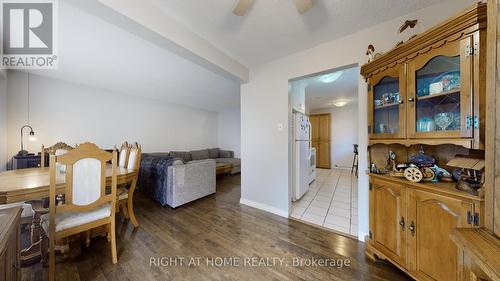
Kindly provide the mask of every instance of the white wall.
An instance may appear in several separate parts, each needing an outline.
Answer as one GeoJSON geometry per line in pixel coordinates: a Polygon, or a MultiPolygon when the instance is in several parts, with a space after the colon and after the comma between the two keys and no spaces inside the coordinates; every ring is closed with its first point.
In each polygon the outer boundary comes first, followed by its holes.
{"type": "MultiPolygon", "coordinates": [[[[30,74],[31,104],[30,114],[31,124],[36,133],[37,141],[33,142],[26,141],[28,150],[32,152],[38,152],[42,143],[46,145],[52,145],[60,140],[72,145],[88,141],[94,142],[102,148],[111,148],[115,145],[119,145],[126,140],[130,142],[137,141],[143,146],[143,151],[150,152],[177,150],[188,150],[205,148],[217,146],[217,113],[151,100],[134,97],[51,79],[30,74]]],[[[21,126],[27,122],[27,74],[23,72],[9,71],[7,90],[8,118],[7,133],[8,155],[9,159],[19,151],[20,136],[18,132],[21,126]]]]}
{"type": "Polygon", "coordinates": [[[292,108],[306,114],[306,96],[305,98],[306,93],[307,81],[303,80],[298,80],[300,81],[293,81],[289,83],[289,93],[290,103],[292,108]]]}
{"type": "Polygon", "coordinates": [[[241,156],[241,119],[240,108],[231,108],[224,110],[218,112],[218,147],[225,150],[234,150],[236,158],[241,156]]]}
{"type": "Polygon", "coordinates": [[[358,106],[356,102],[339,108],[332,108],[329,110],[313,111],[312,113],[331,113],[331,141],[330,145],[331,155],[331,164],[335,167],[346,167],[351,168],[353,159],[353,144],[358,144],[358,106]]]}
{"type": "MultiPolygon", "coordinates": [[[[242,86],[241,97],[242,119],[242,181],[242,195],[241,202],[285,216],[289,213],[289,184],[288,129],[281,131],[277,129],[277,123],[288,124],[289,113],[288,84],[289,79],[357,63],[362,66],[366,61],[365,51],[369,44],[373,44],[378,51],[390,50],[399,39],[397,31],[404,20],[417,18],[424,30],[456,14],[477,1],[471,0],[448,0],[439,4],[414,12],[409,15],[380,24],[350,35],[286,57],[251,70],[250,82],[242,86]]],[[[364,171],[368,167],[367,158],[367,94],[365,82],[360,75],[358,83],[358,131],[360,151],[360,166],[358,210],[359,239],[363,240],[368,231],[368,178],[364,171]]]]}
{"type": "Polygon", "coordinates": [[[7,86],[6,73],[2,70],[0,73],[0,172],[5,170],[7,161],[7,86]]]}

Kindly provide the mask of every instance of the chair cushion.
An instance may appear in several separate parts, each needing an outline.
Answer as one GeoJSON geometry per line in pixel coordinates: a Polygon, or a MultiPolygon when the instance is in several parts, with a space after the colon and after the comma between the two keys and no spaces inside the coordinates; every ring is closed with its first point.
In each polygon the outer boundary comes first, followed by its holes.
{"type": "Polygon", "coordinates": [[[207,149],[203,149],[205,150],[190,151],[191,156],[192,160],[200,160],[209,159],[209,150],[207,149]]]}
{"type": "MultiPolygon", "coordinates": [[[[55,222],[56,224],[56,232],[58,232],[78,226],[82,225],[105,218],[111,216],[111,205],[112,204],[108,203],[96,208],[92,210],[85,212],[67,212],[56,214],[55,222]]],[[[50,214],[45,214],[41,216],[41,224],[46,233],[49,234],[49,230],[50,214]]]]}
{"type": "Polygon", "coordinates": [[[218,148],[212,148],[210,149],[209,150],[209,157],[210,159],[214,159],[219,158],[219,153],[220,149],[218,148]]]}
{"type": "Polygon", "coordinates": [[[22,202],[15,202],[17,203],[5,204],[0,204],[0,210],[2,210],[17,207],[22,207],[23,209],[21,215],[22,218],[32,218],[34,214],[33,208],[32,208],[31,204],[29,204],[22,202]]]}
{"type": "Polygon", "coordinates": [[[168,154],[173,157],[182,159],[185,163],[186,163],[193,160],[190,153],[188,152],[179,152],[173,151],[168,154]]]}

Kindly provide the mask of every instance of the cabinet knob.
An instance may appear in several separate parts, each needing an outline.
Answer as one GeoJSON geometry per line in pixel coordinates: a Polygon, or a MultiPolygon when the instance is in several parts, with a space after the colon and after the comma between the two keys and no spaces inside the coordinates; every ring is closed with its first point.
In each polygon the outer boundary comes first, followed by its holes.
{"type": "Polygon", "coordinates": [[[409,102],[413,102],[416,100],[412,97],[411,97],[409,98],[408,99],[409,102]]]}
{"type": "Polygon", "coordinates": [[[403,104],[404,103],[403,99],[399,99],[398,102],[399,104],[403,104]]]}
{"type": "Polygon", "coordinates": [[[399,223],[403,231],[404,231],[405,226],[405,222],[404,217],[401,217],[401,219],[399,223]]]}
{"type": "Polygon", "coordinates": [[[414,221],[412,221],[409,227],[410,230],[413,237],[415,234],[415,225],[414,221]]]}

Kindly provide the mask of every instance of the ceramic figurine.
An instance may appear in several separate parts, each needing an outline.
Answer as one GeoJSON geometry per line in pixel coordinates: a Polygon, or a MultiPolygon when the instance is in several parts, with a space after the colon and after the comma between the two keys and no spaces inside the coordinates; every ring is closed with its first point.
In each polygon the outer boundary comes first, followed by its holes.
{"type": "Polygon", "coordinates": [[[371,44],[370,44],[367,49],[366,54],[368,57],[368,63],[372,62],[375,58],[375,49],[373,45],[371,44]]]}
{"type": "Polygon", "coordinates": [[[416,19],[414,20],[406,20],[404,24],[400,27],[399,32],[399,33],[403,33],[408,27],[413,28],[415,27],[418,22],[418,20],[416,19]]]}
{"type": "Polygon", "coordinates": [[[405,21],[401,26],[398,31],[398,35],[399,39],[398,42],[406,42],[410,40],[422,31],[417,19],[413,19],[415,20],[405,20],[405,21]]]}

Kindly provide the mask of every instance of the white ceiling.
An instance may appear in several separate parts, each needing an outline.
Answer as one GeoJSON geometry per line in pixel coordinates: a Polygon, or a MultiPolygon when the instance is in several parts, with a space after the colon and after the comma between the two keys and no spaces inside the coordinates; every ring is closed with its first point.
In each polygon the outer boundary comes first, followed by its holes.
{"type": "Polygon", "coordinates": [[[411,12],[444,1],[442,0],[316,0],[313,8],[301,17],[298,13],[292,0],[257,0],[244,17],[235,16],[232,11],[238,0],[145,0],[155,5],[165,13],[190,29],[242,63],[250,67],[259,65],[267,62],[317,45],[338,38],[411,12]]]}
{"type": "Polygon", "coordinates": [[[347,101],[349,105],[357,103],[358,91],[358,83],[359,71],[358,67],[354,67],[342,70],[342,74],[336,81],[329,83],[322,82],[321,79],[324,75],[331,74],[332,72],[313,77],[305,78],[307,86],[305,89],[305,102],[306,112],[313,112],[336,107],[332,103],[342,100],[347,101]]]}
{"type": "Polygon", "coordinates": [[[206,69],[161,47],[135,35],[64,1],[59,1],[59,68],[55,70],[32,71],[39,75],[108,90],[170,103],[213,111],[217,111],[226,108],[239,106],[240,83],[206,69]]]}

